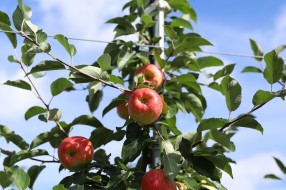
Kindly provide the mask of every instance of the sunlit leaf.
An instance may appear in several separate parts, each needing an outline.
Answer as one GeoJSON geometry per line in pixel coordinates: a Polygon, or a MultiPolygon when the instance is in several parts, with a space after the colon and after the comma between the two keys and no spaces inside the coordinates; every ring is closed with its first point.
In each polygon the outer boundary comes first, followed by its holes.
{"type": "Polygon", "coordinates": [[[13,173],[13,181],[14,185],[19,189],[17,190],[24,190],[28,187],[30,183],[30,179],[29,176],[24,170],[17,166],[13,166],[11,169],[13,173]]]}
{"type": "Polygon", "coordinates": [[[30,72],[28,74],[36,73],[39,72],[48,71],[57,70],[61,70],[65,69],[65,66],[60,63],[61,62],[56,61],[52,61],[46,60],[47,61],[42,61],[32,68],[30,72]]]}
{"type": "Polygon", "coordinates": [[[25,116],[25,120],[27,120],[33,117],[42,113],[48,112],[46,111],[48,110],[39,106],[34,106],[32,107],[31,107],[26,111],[25,116]]]}
{"type": "Polygon", "coordinates": [[[258,90],[253,97],[252,102],[254,106],[257,106],[258,105],[269,101],[276,97],[274,94],[268,91],[258,90]]]}
{"type": "Polygon", "coordinates": [[[105,54],[101,55],[98,59],[97,62],[99,65],[102,71],[105,71],[110,70],[114,67],[111,66],[111,58],[109,54],[105,54]]]}
{"type": "Polygon", "coordinates": [[[28,90],[32,90],[31,85],[25,81],[23,80],[19,80],[21,79],[13,81],[9,80],[7,81],[3,84],[7,85],[23,89],[28,90]]]}
{"type": "Polygon", "coordinates": [[[57,79],[53,82],[52,83],[50,86],[50,90],[52,95],[55,96],[59,94],[69,88],[73,86],[73,83],[68,80],[65,78],[59,78],[57,79]]]}
{"type": "Polygon", "coordinates": [[[41,166],[35,165],[31,167],[30,167],[27,172],[27,174],[28,174],[30,178],[30,182],[29,187],[31,189],[33,189],[33,186],[37,178],[42,171],[46,166],[44,165],[39,165],[41,166]]]}
{"type": "Polygon", "coordinates": [[[208,118],[210,119],[206,119],[202,120],[197,129],[197,133],[198,132],[206,130],[210,130],[220,128],[224,126],[227,122],[225,119],[221,118],[208,118]]]}
{"type": "Polygon", "coordinates": [[[258,56],[254,58],[258,61],[262,61],[263,60],[262,55],[263,57],[263,52],[261,46],[255,41],[251,39],[249,39],[250,41],[251,48],[255,56],[258,56]]]}
{"type": "Polygon", "coordinates": [[[77,51],[74,45],[69,43],[67,37],[65,37],[65,36],[61,34],[58,34],[54,36],[54,40],[55,39],[63,46],[70,56],[71,57],[73,57],[76,53],[77,51]]]}
{"type": "Polygon", "coordinates": [[[5,138],[7,142],[12,142],[17,146],[22,149],[28,149],[29,146],[27,142],[20,136],[14,133],[14,131],[11,131],[8,127],[1,125],[0,126],[0,136],[4,137],[5,138]]]}
{"type": "Polygon", "coordinates": [[[275,50],[270,51],[272,52],[267,53],[264,57],[265,63],[266,63],[266,67],[263,74],[264,74],[264,78],[271,84],[273,84],[277,82],[281,79],[282,75],[284,62],[282,58],[279,56],[275,50]]]}
{"type": "Polygon", "coordinates": [[[205,57],[200,57],[196,60],[199,65],[201,69],[208,67],[221,66],[223,66],[223,61],[215,57],[211,56],[207,56],[205,57]]]}
{"type": "Polygon", "coordinates": [[[254,129],[260,131],[263,135],[263,128],[259,122],[252,117],[251,116],[247,116],[239,120],[232,124],[232,126],[242,127],[254,129]]]}
{"type": "Polygon", "coordinates": [[[246,67],[240,72],[245,73],[250,73],[248,72],[253,73],[262,73],[263,71],[259,68],[251,66],[248,66],[246,67]]]}
{"type": "Polygon", "coordinates": [[[234,79],[229,76],[225,76],[221,83],[221,84],[224,96],[225,96],[227,106],[229,111],[233,111],[237,109],[240,106],[241,102],[241,89],[242,89],[239,83],[234,79]]]}

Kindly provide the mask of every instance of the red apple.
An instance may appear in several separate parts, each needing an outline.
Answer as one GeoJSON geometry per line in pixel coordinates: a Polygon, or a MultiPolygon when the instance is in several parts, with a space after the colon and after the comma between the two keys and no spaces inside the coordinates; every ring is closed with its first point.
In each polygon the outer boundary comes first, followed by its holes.
{"type": "Polygon", "coordinates": [[[155,87],[156,88],[162,87],[165,81],[165,76],[162,70],[162,69],[157,66],[153,64],[147,64],[149,65],[140,66],[142,67],[138,68],[134,74],[134,77],[138,76],[140,73],[143,77],[144,81],[144,83],[148,83],[150,85],[155,87]]]}
{"type": "Polygon", "coordinates": [[[123,99],[125,99],[125,101],[121,104],[116,107],[117,108],[117,112],[118,116],[125,120],[129,118],[128,108],[127,104],[128,106],[128,97],[130,96],[131,92],[125,92],[121,94],[120,94],[118,98],[123,99]]]}
{"type": "Polygon", "coordinates": [[[126,119],[125,120],[129,118],[129,116],[128,107],[126,102],[124,102],[124,103],[117,106],[117,112],[118,116],[122,118],[122,119],[126,119]]]}
{"type": "Polygon", "coordinates": [[[93,150],[94,152],[93,146],[90,140],[84,137],[78,136],[74,136],[72,137],[67,137],[61,141],[58,147],[58,156],[61,163],[64,167],[70,170],[74,171],[82,169],[86,166],[92,161],[93,157],[93,150]]]}
{"type": "Polygon", "coordinates": [[[149,88],[139,88],[141,89],[137,89],[130,95],[128,103],[128,110],[129,114],[132,119],[140,124],[146,125],[149,124],[153,123],[154,121],[158,119],[162,112],[163,107],[163,103],[162,99],[159,94],[155,91],[149,88]]]}
{"type": "Polygon", "coordinates": [[[175,181],[166,177],[162,169],[154,169],[152,170],[151,170],[144,175],[141,182],[141,186],[142,190],[176,190],[176,185],[175,181]]]}

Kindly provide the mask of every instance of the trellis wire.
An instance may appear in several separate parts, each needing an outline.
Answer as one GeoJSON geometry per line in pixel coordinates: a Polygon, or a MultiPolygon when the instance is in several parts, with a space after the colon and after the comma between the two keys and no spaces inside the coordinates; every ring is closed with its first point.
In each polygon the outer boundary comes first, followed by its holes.
{"type": "MultiPolygon", "coordinates": [[[[201,52],[196,52],[198,53],[213,54],[220,55],[233,56],[238,57],[255,58],[262,59],[265,57],[261,56],[258,56],[246,54],[237,53],[229,52],[221,52],[207,51],[203,51],[201,52]]],[[[77,38],[73,37],[67,37],[67,39],[77,41],[87,42],[98,43],[103,43],[108,44],[112,43],[116,44],[116,42],[112,41],[108,41],[92,39],[77,38]]],[[[139,44],[135,42],[133,42],[134,44],[134,46],[150,48],[159,48],[163,49],[164,48],[156,45],[151,45],[139,44]]],[[[12,31],[8,31],[0,30],[0,32],[5,33],[12,33],[20,35],[20,33],[18,32],[12,31]]],[[[50,38],[54,38],[54,36],[49,36],[51,35],[47,36],[50,38]]],[[[283,59],[285,62],[286,60],[285,58],[284,58],[283,59]]]]}

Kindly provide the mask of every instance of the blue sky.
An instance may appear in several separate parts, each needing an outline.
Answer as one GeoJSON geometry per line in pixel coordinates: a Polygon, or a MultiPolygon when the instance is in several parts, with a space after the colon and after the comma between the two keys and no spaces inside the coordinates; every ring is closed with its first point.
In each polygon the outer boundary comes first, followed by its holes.
{"type": "MultiPolygon", "coordinates": [[[[198,23],[193,24],[195,31],[213,43],[214,47],[205,48],[205,50],[213,52],[228,52],[242,54],[252,54],[249,43],[249,38],[256,40],[261,46],[265,53],[279,45],[286,44],[286,2],[282,0],[269,1],[247,0],[238,0],[226,1],[220,0],[202,1],[190,1],[198,15],[198,23]]],[[[286,163],[285,141],[285,111],[286,113],[285,102],[277,99],[256,112],[257,119],[264,127],[264,134],[248,129],[241,129],[233,140],[236,145],[236,152],[227,155],[235,160],[237,164],[233,166],[234,179],[231,179],[225,174],[222,182],[231,190],[236,190],[240,189],[247,190],[285,189],[285,183],[262,179],[264,174],[272,172],[280,174],[271,156],[277,156],[286,163]]],[[[82,1],[70,0],[30,0],[24,2],[33,8],[33,17],[32,21],[50,35],[61,33],[69,37],[104,40],[108,41],[112,40],[112,32],[113,26],[104,24],[108,19],[122,15],[121,8],[126,0],[108,0],[102,1],[86,0],[82,1]]],[[[23,118],[25,112],[30,106],[42,104],[35,98],[34,93],[0,85],[0,124],[7,126],[21,134],[30,142],[38,133],[47,131],[55,125],[51,123],[46,124],[33,118],[26,122],[23,118]]],[[[245,65],[258,65],[255,59],[230,56],[216,55],[227,64],[237,63],[236,70],[233,74],[243,88],[243,101],[241,107],[231,115],[234,117],[250,110],[252,106],[251,101],[255,92],[260,89],[269,90],[270,86],[258,74],[241,74],[240,72],[245,65]]],[[[86,92],[78,92],[70,94],[64,93],[53,99],[52,106],[62,109],[63,119],[69,122],[76,116],[89,113],[85,100],[86,92]]],[[[23,73],[19,70],[18,65],[7,62],[7,56],[13,53],[12,47],[4,34],[0,34],[0,84],[7,80],[23,78],[23,73]]],[[[102,52],[105,44],[70,41],[76,45],[78,52],[74,60],[74,64],[91,64],[102,52]]],[[[205,117],[227,117],[228,112],[224,102],[224,98],[218,93],[207,89],[203,89],[208,101],[208,108],[205,117]]],[[[57,175],[57,165],[48,165],[35,184],[35,189],[50,189],[59,182],[60,177],[65,176],[67,172],[57,175]],[[49,175],[49,180],[45,177],[49,175]]],[[[119,92],[109,89],[105,92],[106,100],[94,114],[109,128],[112,129],[123,124],[123,121],[118,118],[114,110],[101,119],[101,110],[108,104],[108,100],[115,97],[119,92]]],[[[47,102],[51,97],[49,91],[49,84],[58,77],[48,73],[45,78],[36,81],[39,90],[47,102]]],[[[178,124],[181,130],[186,132],[195,130],[196,125],[190,116],[181,114],[178,124]]],[[[51,52],[64,60],[69,61],[69,57],[55,41],[48,39],[53,48],[51,52]]],[[[11,15],[16,6],[16,0],[12,1],[0,0],[0,10],[7,12],[11,15]]],[[[90,128],[79,126],[72,133],[89,137],[90,128]]],[[[120,146],[114,144],[106,146],[107,151],[116,154],[120,154],[120,146]]],[[[23,165],[39,164],[29,161],[19,163],[23,165]]],[[[14,145],[8,145],[7,149],[12,149],[14,145]]],[[[68,72],[64,72],[60,75],[67,76],[68,72]]],[[[6,145],[1,138],[0,143],[6,145]]],[[[279,90],[278,85],[274,89],[279,90]]],[[[198,54],[201,56],[209,54],[198,54]]],[[[41,60],[36,58],[36,62],[41,60]]]]}

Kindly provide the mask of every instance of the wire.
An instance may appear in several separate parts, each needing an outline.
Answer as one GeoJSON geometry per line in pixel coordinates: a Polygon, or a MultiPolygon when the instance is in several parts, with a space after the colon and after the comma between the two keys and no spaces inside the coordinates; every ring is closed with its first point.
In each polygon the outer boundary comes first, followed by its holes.
{"type": "MultiPolygon", "coordinates": [[[[207,51],[203,51],[202,52],[198,52],[196,53],[212,54],[221,55],[234,56],[239,57],[256,58],[263,59],[263,56],[259,56],[244,54],[228,52],[217,52],[207,51]]],[[[98,43],[103,43],[107,44],[112,43],[116,44],[116,42],[112,41],[107,41],[91,39],[87,39],[71,37],[67,37],[67,39],[77,41],[89,42],[98,43]]],[[[151,45],[139,44],[135,42],[133,42],[135,46],[142,47],[155,48],[159,48],[163,49],[164,48],[159,46],[153,45],[151,45]]],[[[11,31],[0,30],[0,32],[5,33],[9,33],[20,34],[19,32],[11,31]]],[[[47,36],[50,38],[54,38],[54,36],[47,36]]],[[[286,59],[283,58],[284,61],[286,61],[286,59]]]]}

